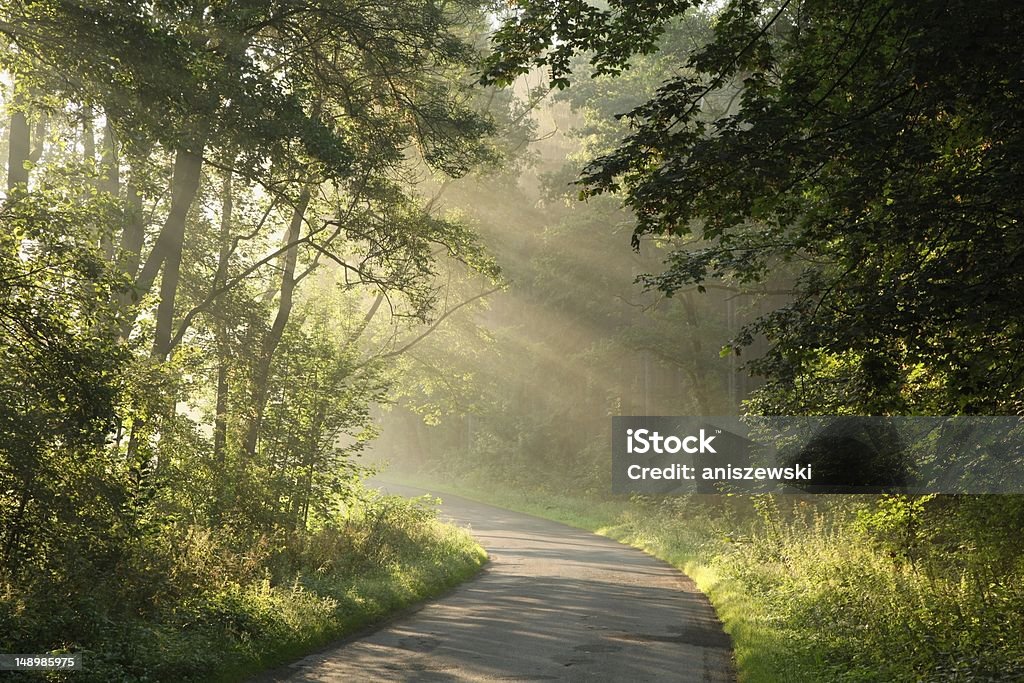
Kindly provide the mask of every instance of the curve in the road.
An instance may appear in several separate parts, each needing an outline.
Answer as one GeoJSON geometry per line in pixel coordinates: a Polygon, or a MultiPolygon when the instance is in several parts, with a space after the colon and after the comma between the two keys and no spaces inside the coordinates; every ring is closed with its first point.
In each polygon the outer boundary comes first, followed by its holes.
{"type": "MultiPolygon", "coordinates": [[[[294,683],[390,680],[413,681],[701,681],[722,682],[734,680],[730,639],[723,631],[711,605],[690,579],[668,565],[640,551],[599,536],[547,520],[445,495],[441,516],[468,528],[489,553],[490,563],[478,577],[405,617],[391,622],[371,634],[337,644],[258,679],[294,683]]],[[[423,490],[387,485],[389,492],[419,496],[423,490]]]]}

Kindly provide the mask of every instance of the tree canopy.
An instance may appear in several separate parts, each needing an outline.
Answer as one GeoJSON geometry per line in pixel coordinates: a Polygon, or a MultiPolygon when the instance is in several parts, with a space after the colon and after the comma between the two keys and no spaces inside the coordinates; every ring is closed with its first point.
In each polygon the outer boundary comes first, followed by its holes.
{"type": "MultiPolygon", "coordinates": [[[[1024,395],[1024,366],[1017,351],[1022,340],[1017,302],[1022,290],[1021,175],[1022,82],[1017,48],[1024,12],[1012,2],[766,2],[746,0],[725,3],[714,15],[711,33],[680,54],[679,71],[659,86],[647,101],[621,114],[631,129],[617,148],[593,161],[579,176],[582,198],[617,191],[636,216],[633,244],[653,234],[677,238],[662,271],[642,278],[646,285],[670,295],[684,287],[720,278],[741,283],[775,282],[792,290],[792,302],[761,318],[733,340],[735,352],[761,333],[772,343],[770,353],[750,365],[770,381],[757,406],[760,411],[963,412],[1018,412],[1024,395]]],[[[497,33],[484,81],[502,83],[536,64],[548,66],[553,87],[568,87],[577,53],[589,57],[595,74],[625,71],[636,54],[654,51],[671,20],[711,11],[708,2],[608,4],[526,2],[517,3],[497,33]]]]}
{"type": "Polygon", "coordinates": [[[110,562],[129,574],[154,538],[229,527],[240,550],[276,533],[302,535],[332,521],[356,488],[361,471],[354,459],[374,433],[369,409],[385,398],[382,359],[402,354],[401,342],[418,323],[444,316],[437,263],[448,260],[490,281],[498,272],[466,224],[433,210],[416,186],[431,176],[457,177],[497,157],[496,144],[486,139],[508,98],[486,112],[468,74],[478,61],[484,13],[472,3],[211,2],[0,2],[7,192],[0,204],[0,365],[4,400],[0,420],[0,576],[25,585],[50,571],[55,585],[90,581],[110,562]],[[41,540],[67,533],[80,539],[63,545],[41,540]]]}

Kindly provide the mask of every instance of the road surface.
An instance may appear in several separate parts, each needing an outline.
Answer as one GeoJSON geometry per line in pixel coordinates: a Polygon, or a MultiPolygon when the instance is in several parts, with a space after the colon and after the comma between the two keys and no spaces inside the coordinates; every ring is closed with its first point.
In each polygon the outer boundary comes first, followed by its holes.
{"type": "MultiPolygon", "coordinates": [[[[369,634],[340,643],[260,677],[259,682],[284,681],[291,683],[369,681],[619,681],[631,683],[642,681],[734,681],[731,645],[706,598],[684,574],[640,551],[599,536],[550,521],[443,494],[442,517],[468,528],[488,552],[491,560],[478,577],[369,634]]],[[[403,495],[421,495],[422,490],[387,484],[388,491],[403,495]]]]}

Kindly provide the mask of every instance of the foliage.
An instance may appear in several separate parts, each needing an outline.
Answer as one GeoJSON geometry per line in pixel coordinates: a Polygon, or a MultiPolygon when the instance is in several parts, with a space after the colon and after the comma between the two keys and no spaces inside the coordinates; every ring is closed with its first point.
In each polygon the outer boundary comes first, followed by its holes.
{"type": "Polygon", "coordinates": [[[86,665],[80,673],[50,675],[48,680],[143,680],[188,681],[241,680],[255,671],[287,660],[363,626],[398,608],[436,594],[478,570],[486,556],[465,532],[437,522],[433,509],[422,502],[385,497],[368,497],[318,531],[301,534],[287,545],[269,536],[248,547],[238,547],[238,538],[193,526],[163,526],[159,537],[137,544],[111,580],[62,593],[25,591],[5,584],[0,596],[0,648],[10,652],[56,650],[82,652],[86,665]]]}
{"type": "Polygon", "coordinates": [[[105,218],[103,205],[79,205],[65,193],[53,191],[31,195],[15,193],[0,209],[0,296],[4,302],[0,312],[0,390],[3,406],[0,418],[0,517],[3,521],[0,564],[7,572],[24,577],[60,570],[72,557],[53,558],[51,554],[65,555],[65,542],[102,562],[112,546],[104,531],[119,533],[118,509],[122,502],[119,479],[124,471],[111,471],[104,456],[107,436],[113,428],[127,353],[112,338],[115,320],[105,303],[124,283],[95,250],[83,243],[82,237],[105,218]]]}
{"type": "MultiPolygon", "coordinates": [[[[781,267],[791,269],[792,302],[759,319],[734,339],[737,349],[762,333],[773,343],[770,352],[750,366],[768,378],[764,408],[774,413],[854,408],[865,413],[1014,413],[1020,401],[1018,294],[1021,208],[1016,188],[1020,177],[1020,83],[1013,71],[1023,16],[1017,3],[915,3],[911,6],[881,0],[861,3],[727,2],[714,15],[713,33],[680,56],[681,72],[663,83],[647,101],[624,114],[632,129],[622,144],[587,167],[580,179],[585,196],[619,191],[637,218],[634,241],[645,235],[680,236],[663,272],[644,278],[648,286],[669,293],[722,276],[750,283],[770,281],[781,267]],[[838,376],[843,400],[828,404],[790,392],[792,384],[816,377],[823,356],[850,368],[838,376]],[[736,107],[721,109],[725,99],[735,99],[736,107]]],[[[596,73],[618,73],[633,54],[651,52],[669,17],[707,3],[612,3],[607,11],[584,5],[522,2],[496,35],[496,50],[484,79],[505,82],[532,62],[548,65],[554,86],[567,86],[572,54],[592,50],[596,73]]]]}
{"type": "Polygon", "coordinates": [[[446,288],[437,276],[444,262],[496,279],[498,268],[463,221],[439,212],[416,192],[425,176],[458,176],[501,155],[500,145],[485,138],[514,105],[505,97],[485,112],[468,75],[478,59],[485,16],[474,3],[390,2],[342,6],[328,2],[0,2],[0,94],[7,191],[0,204],[0,634],[0,651],[82,650],[93,680],[196,680],[271,663],[469,574],[482,559],[467,537],[444,530],[419,507],[377,500],[358,485],[368,472],[356,459],[375,432],[370,414],[394,381],[387,361],[403,352],[380,343],[386,334],[411,330],[435,317],[446,288]]]}

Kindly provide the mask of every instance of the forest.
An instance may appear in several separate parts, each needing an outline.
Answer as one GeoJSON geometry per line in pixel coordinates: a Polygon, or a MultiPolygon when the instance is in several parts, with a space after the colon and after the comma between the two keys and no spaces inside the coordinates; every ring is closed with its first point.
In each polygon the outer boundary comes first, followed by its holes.
{"type": "Polygon", "coordinates": [[[622,495],[610,489],[612,416],[1020,416],[1024,410],[1024,49],[1024,6],[1005,0],[653,0],[269,0],[0,0],[0,460],[0,653],[82,653],[82,671],[45,673],[45,680],[238,681],[299,657],[478,574],[488,555],[469,531],[442,521],[431,500],[383,495],[371,482],[387,480],[558,520],[638,547],[686,572],[709,598],[731,640],[739,681],[987,681],[1024,679],[1024,495],[622,495]]]}

